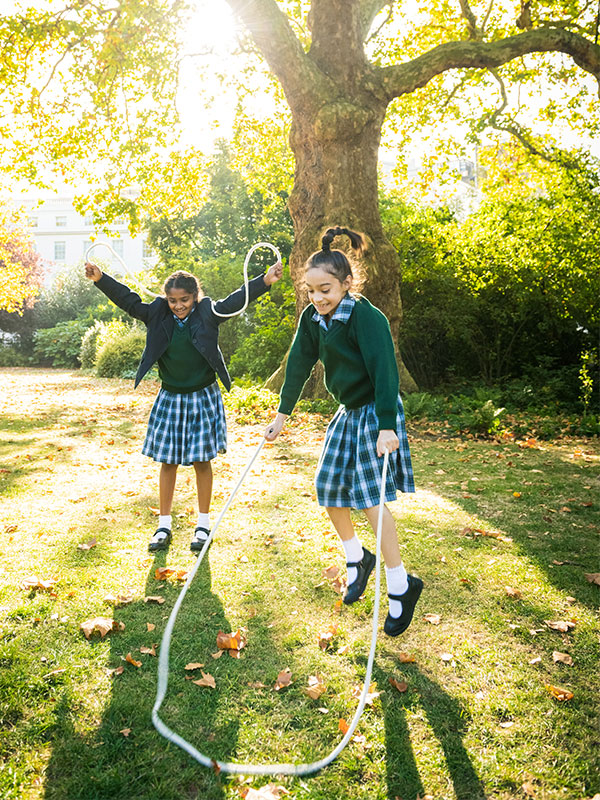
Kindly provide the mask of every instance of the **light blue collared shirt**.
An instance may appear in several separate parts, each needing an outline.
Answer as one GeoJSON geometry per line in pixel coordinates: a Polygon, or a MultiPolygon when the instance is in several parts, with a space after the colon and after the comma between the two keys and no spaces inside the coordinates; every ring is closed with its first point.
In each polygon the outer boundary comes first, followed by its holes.
{"type": "MultiPolygon", "coordinates": [[[[350,317],[356,301],[352,295],[346,294],[340,302],[329,321],[329,324],[335,320],[337,320],[345,324],[347,323],[350,317]]],[[[312,317],[313,321],[318,322],[321,327],[326,331],[329,329],[328,323],[324,316],[317,311],[316,310],[312,317]]]]}

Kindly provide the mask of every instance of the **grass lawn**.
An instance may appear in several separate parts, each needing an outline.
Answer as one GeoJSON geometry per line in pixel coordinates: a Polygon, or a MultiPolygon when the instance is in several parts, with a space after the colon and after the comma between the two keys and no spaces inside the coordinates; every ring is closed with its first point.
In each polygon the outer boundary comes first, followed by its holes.
{"type": "MultiPolygon", "coordinates": [[[[145,548],[155,524],[157,466],[139,453],[156,385],[147,381],[134,393],[131,382],[93,379],[69,370],[0,370],[2,516],[0,523],[0,797],[57,800],[204,800],[287,797],[315,800],[419,798],[581,800],[600,792],[598,706],[598,586],[584,576],[599,571],[600,446],[599,441],[505,442],[438,438],[424,426],[409,426],[418,492],[391,504],[408,568],[422,576],[426,586],[413,625],[398,640],[379,635],[373,678],[373,695],[353,739],[334,764],[306,779],[229,777],[203,768],[159,736],[151,724],[158,651],[164,626],[193,558],[188,549],[195,517],[193,469],[180,469],[171,551],[151,557],[145,548]],[[117,628],[103,637],[97,632],[86,639],[79,625],[98,616],[114,619],[117,628]],[[155,577],[159,566],[173,569],[165,580],[155,577]]],[[[323,758],[340,740],[339,721],[352,719],[368,656],[374,580],[360,603],[340,608],[340,592],[323,571],[335,565],[344,577],[342,550],[325,513],[315,502],[312,480],[324,432],[324,418],[304,414],[261,456],[225,520],[186,597],[174,629],[169,690],[160,715],[166,723],[211,758],[242,762],[306,762],[323,758]],[[247,641],[238,658],[215,657],[217,633],[244,629],[247,641]],[[315,675],[325,691],[314,700],[305,691],[315,675]],[[291,669],[292,684],[275,692],[277,676],[291,669]],[[203,671],[214,678],[215,689],[196,684],[203,671]],[[205,666],[185,671],[191,661],[205,666]]],[[[215,461],[214,519],[261,437],[263,423],[240,425],[229,406],[229,452],[215,461]]],[[[367,547],[375,538],[361,515],[355,517],[367,547]]]]}

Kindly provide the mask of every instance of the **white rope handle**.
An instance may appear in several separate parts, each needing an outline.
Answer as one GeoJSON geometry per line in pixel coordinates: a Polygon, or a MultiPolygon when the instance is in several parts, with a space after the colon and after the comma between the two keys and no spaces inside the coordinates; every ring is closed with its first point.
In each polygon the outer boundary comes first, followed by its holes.
{"type": "Polygon", "coordinates": [[[221,318],[228,318],[236,316],[244,312],[249,303],[249,288],[248,267],[250,259],[255,250],[259,248],[266,247],[272,250],[276,257],[277,261],[281,261],[281,254],[278,248],[270,243],[266,242],[259,242],[252,246],[248,252],[245,259],[243,269],[245,292],[245,301],[243,306],[237,311],[230,313],[221,313],[215,310],[215,301],[212,301],[212,310],[215,315],[221,318]]]}
{"type": "Polygon", "coordinates": [[[152,720],[155,728],[162,736],[185,751],[200,764],[228,773],[263,775],[288,775],[301,776],[313,774],[331,763],[342,751],[352,736],[365,706],[369,688],[376,645],[380,595],[380,562],[381,540],[384,500],[389,457],[389,450],[385,451],[382,472],[376,539],[376,579],[371,642],[363,688],[357,709],[346,733],[333,751],[326,757],[320,760],[303,764],[284,763],[278,764],[246,764],[218,761],[203,754],[190,743],[167,726],[160,718],[158,714],[168,688],[169,651],[172,632],[179,609],[218,526],[223,518],[238,490],[261,450],[265,442],[263,438],[230,495],[200,553],[172,610],[163,634],[159,656],[157,691],[155,703],[152,712],[152,720]]]}
{"type": "Polygon", "coordinates": [[[92,244],[87,250],[85,254],[85,261],[88,262],[90,253],[94,248],[101,247],[107,248],[119,262],[123,268],[124,272],[131,278],[132,278],[138,289],[142,289],[144,293],[155,298],[160,296],[149,289],[138,281],[137,277],[131,272],[123,260],[109,244],[104,242],[98,242],[92,244]]]}

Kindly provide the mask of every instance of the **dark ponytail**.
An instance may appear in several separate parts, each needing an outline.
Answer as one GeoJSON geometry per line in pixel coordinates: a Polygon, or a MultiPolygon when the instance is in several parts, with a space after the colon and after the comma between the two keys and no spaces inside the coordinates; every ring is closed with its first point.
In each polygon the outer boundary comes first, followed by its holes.
{"type": "Polygon", "coordinates": [[[336,249],[331,250],[331,243],[336,236],[348,236],[352,250],[359,255],[363,255],[366,250],[366,242],[363,234],[341,227],[333,227],[327,229],[322,237],[322,249],[313,253],[308,259],[305,265],[305,271],[315,268],[320,268],[337,278],[342,283],[349,275],[355,279],[354,289],[358,289],[356,281],[362,282],[362,278],[357,267],[352,268],[346,255],[343,251],[336,249]]]}

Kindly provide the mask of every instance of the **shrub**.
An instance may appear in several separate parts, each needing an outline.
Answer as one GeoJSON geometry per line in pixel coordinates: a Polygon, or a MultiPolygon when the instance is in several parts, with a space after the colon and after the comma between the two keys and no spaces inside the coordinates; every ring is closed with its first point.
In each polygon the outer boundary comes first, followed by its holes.
{"type": "Polygon", "coordinates": [[[97,355],[103,345],[111,339],[122,337],[132,330],[132,326],[123,320],[116,319],[106,322],[98,321],[90,328],[86,332],[82,340],[79,358],[83,369],[93,369],[96,364],[97,355]]]}
{"type": "Polygon", "coordinates": [[[224,395],[224,400],[227,410],[234,414],[236,422],[243,424],[248,424],[260,422],[267,422],[277,407],[279,398],[276,394],[258,385],[242,388],[236,384],[230,392],[224,395]]]}
{"type": "Polygon", "coordinates": [[[36,331],[35,336],[34,355],[41,363],[57,367],[78,367],[82,339],[89,325],[88,323],[76,320],[60,322],[54,327],[36,331]]]}
{"type": "Polygon", "coordinates": [[[141,329],[133,327],[121,334],[113,333],[98,349],[96,359],[96,374],[100,377],[122,377],[136,371],[145,346],[145,334],[141,329]]]}
{"type": "Polygon", "coordinates": [[[29,358],[25,352],[17,345],[0,345],[0,367],[14,367],[25,366],[29,364],[29,358]]]}

